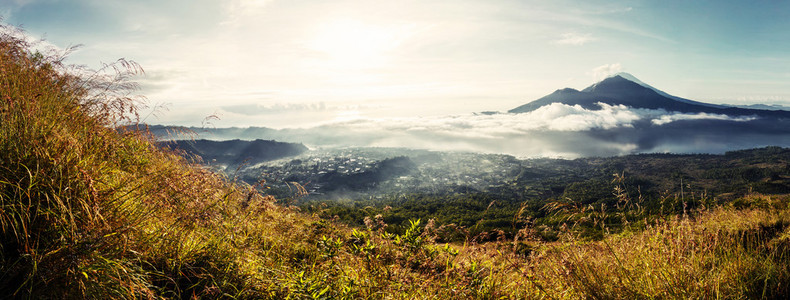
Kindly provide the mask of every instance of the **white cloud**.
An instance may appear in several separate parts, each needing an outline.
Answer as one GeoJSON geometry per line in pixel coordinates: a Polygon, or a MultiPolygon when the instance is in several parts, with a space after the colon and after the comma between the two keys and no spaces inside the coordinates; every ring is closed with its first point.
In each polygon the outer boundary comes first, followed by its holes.
{"type": "Polygon", "coordinates": [[[560,39],[554,41],[554,44],[579,46],[595,40],[591,34],[566,33],[565,33],[561,35],[560,39]]]}
{"type": "Polygon", "coordinates": [[[601,104],[602,110],[588,110],[578,106],[570,106],[558,103],[554,103],[528,113],[516,114],[470,115],[415,118],[377,119],[356,120],[353,122],[330,124],[331,127],[346,127],[353,130],[368,130],[372,128],[380,129],[385,132],[408,132],[437,134],[449,137],[478,138],[498,139],[513,135],[519,135],[539,131],[543,132],[552,131],[568,132],[573,131],[586,131],[594,129],[611,129],[621,127],[632,127],[632,124],[651,112],[640,110],[634,110],[621,105],[613,106],[601,104]]]}
{"type": "Polygon", "coordinates": [[[340,108],[336,106],[327,107],[326,103],[322,102],[312,103],[281,103],[266,104],[243,104],[224,106],[221,109],[228,112],[236,113],[244,115],[257,116],[295,112],[299,113],[308,112],[318,112],[327,111],[328,109],[339,110],[340,108]]]}
{"type": "Polygon", "coordinates": [[[623,71],[622,65],[619,63],[608,64],[602,65],[597,67],[592,70],[588,74],[592,75],[594,82],[598,82],[612,75],[623,71]]]}
{"type": "Polygon", "coordinates": [[[345,127],[356,130],[368,130],[372,128],[380,129],[386,132],[402,131],[409,132],[428,132],[450,136],[474,137],[483,138],[502,138],[512,135],[519,135],[537,132],[572,132],[596,130],[600,129],[605,130],[620,128],[633,128],[636,122],[647,121],[655,125],[662,125],[681,120],[713,120],[746,121],[756,120],[756,117],[732,117],[725,115],[701,113],[697,114],[669,113],[664,110],[642,109],[636,109],[621,105],[610,105],[603,103],[599,103],[601,110],[589,110],[577,105],[573,106],[557,103],[552,103],[531,112],[518,114],[466,115],[416,118],[378,119],[366,119],[343,123],[327,124],[331,127],[345,127]]]}
{"type": "Polygon", "coordinates": [[[733,117],[721,114],[712,114],[704,113],[692,114],[677,113],[669,115],[663,115],[657,118],[651,120],[651,123],[655,125],[664,125],[675,121],[686,120],[723,120],[740,122],[751,121],[757,119],[757,117],[749,116],[733,117]]]}

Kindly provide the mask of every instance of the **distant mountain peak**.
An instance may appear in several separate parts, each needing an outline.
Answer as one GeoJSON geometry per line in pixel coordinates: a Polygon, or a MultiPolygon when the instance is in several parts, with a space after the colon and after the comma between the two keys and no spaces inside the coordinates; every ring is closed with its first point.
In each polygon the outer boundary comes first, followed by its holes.
{"type": "Polygon", "coordinates": [[[571,88],[562,88],[564,89],[559,89],[554,92],[555,93],[574,93],[579,92],[578,90],[571,88]]]}
{"type": "Polygon", "coordinates": [[[661,95],[668,98],[675,97],[656,88],[640,80],[632,74],[624,72],[620,72],[608,77],[610,78],[615,77],[619,77],[626,80],[630,81],[652,90],[661,95]]]}
{"type": "Polygon", "coordinates": [[[641,85],[648,85],[641,81],[633,75],[629,73],[625,72],[619,72],[609,77],[613,77],[618,76],[631,81],[637,83],[641,85]]]}
{"type": "Polygon", "coordinates": [[[743,108],[699,102],[671,95],[653,87],[637,78],[631,74],[622,72],[613,75],[580,91],[569,88],[559,89],[548,95],[510,110],[509,113],[521,113],[533,111],[541,107],[555,103],[559,103],[571,106],[580,106],[586,109],[593,110],[602,109],[597,103],[604,103],[610,105],[622,105],[634,108],[661,110],[669,112],[696,113],[707,113],[746,116],[769,116],[785,118],[790,118],[790,111],[777,111],[749,108],[743,108]]]}
{"type": "Polygon", "coordinates": [[[582,90],[582,92],[592,92],[597,90],[601,88],[610,87],[614,87],[623,88],[628,87],[632,88],[645,87],[638,83],[623,77],[619,75],[615,75],[608,77],[603,80],[596,83],[582,90]]]}
{"type": "Polygon", "coordinates": [[[610,77],[620,77],[640,85],[644,87],[652,90],[662,96],[681,102],[689,104],[700,105],[709,107],[722,108],[726,108],[730,106],[705,103],[687,99],[669,94],[650,85],[640,80],[632,74],[624,72],[618,72],[610,77]]]}

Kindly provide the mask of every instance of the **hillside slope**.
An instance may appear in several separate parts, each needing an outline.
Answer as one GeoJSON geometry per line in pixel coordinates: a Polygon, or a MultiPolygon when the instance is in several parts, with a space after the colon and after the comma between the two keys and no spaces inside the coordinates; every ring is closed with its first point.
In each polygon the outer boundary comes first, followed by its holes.
{"type": "Polygon", "coordinates": [[[117,125],[133,121],[137,102],[131,93],[135,86],[126,80],[142,70],[131,62],[121,61],[100,71],[77,70],[88,77],[74,76],[71,68],[63,65],[59,55],[50,56],[31,51],[20,32],[4,26],[0,33],[0,192],[0,298],[61,299],[170,298],[278,298],[293,293],[288,277],[304,269],[299,264],[291,266],[291,259],[316,246],[315,240],[320,233],[330,234],[334,229],[305,216],[273,204],[274,198],[259,195],[252,187],[234,183],[155,146],[150,136],[140,132],[112,129],[117,125]]]}

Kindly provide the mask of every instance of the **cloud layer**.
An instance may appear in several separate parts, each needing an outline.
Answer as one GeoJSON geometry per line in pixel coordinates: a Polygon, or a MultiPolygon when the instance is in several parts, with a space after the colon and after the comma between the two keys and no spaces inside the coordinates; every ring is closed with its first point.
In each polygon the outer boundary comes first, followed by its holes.
{"type": "Polygon", "coordinates": [[[241,138],[260,138],[303,143],[311,147],[401,147],[448,151],[465,151],[510,154],[523,157],[549,156],[554,157],[608,156],[644,152],[716,153],[736,149],[773,145],[790,146],[790,127],[788,121],[760,119],[753,117],[733,117],[715,114],[688,114],[599,104],[600,109],[590,110],[581,107],[554,103],[528,113],[516,114],[476,114],[436,117],[373,119],[360,118],[339,122],[333,122],[310,128],[216,130],[213,135],[204,137],[218,139],[241,138]]]}

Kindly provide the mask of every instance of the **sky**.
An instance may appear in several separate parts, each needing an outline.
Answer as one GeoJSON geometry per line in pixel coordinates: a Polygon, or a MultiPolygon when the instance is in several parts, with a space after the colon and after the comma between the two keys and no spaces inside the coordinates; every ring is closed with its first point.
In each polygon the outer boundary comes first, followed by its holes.
{"type": "Polygon", "coordinates": [[[31,37],[44,37],[49,45],[63,49],[76,44],[82,45],[67,61],[95,68],[123,57],[141,64],[146,74],[136,79],[150,106],[167,107],[156,114],[143,114],[143,121],[153,124],[200,126],[211,115],[220,117],[211,121],[215,127],[256,126],[276,128],[307,128],[323,124],[362,119],[420,117],[430,118],[484,111],[505,111],[566,87],[581,89],[622,70],[669,94],[708,103],[790,105],[790,1],[646,1],[541,1],[405,0],[401,1],[211,0],[0,0],[0,14],[4,23],[22,27],[31,37]]]}

